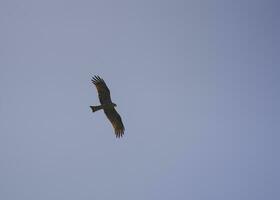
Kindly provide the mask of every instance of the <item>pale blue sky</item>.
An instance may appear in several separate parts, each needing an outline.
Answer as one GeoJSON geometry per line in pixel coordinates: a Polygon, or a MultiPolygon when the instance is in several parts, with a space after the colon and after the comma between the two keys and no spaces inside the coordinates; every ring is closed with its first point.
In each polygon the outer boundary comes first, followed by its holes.
{"type": "Polygon", "coordinates": [[[280,174],[279,149],[279,71],[279,3],[275,1],[256,0],[218,1],[169,1],[163,0],[121,1],[63,1],[59,0],[39,1],[25,1],[1,0],[0,5],[0,160],[0,199],[7,200],[77,200],[105,200],[109,199],[136,200],[173,199],[210,200],[247,200],[280,199],[279,184],[280,174]],[[104,78],[111,90],[112,100],[116,102],[126,128],[125,137],[116,140],[111,126],[102,112],[92,114],[88,105],[99,103],[96,92],[90,81],[91,76],[97,74],[104,78]]]}

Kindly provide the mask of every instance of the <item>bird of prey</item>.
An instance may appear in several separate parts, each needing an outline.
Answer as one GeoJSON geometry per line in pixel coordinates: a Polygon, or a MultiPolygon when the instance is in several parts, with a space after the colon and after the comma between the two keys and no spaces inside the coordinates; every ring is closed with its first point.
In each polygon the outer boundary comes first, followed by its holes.
{"type": "Polygon", "coordinates": [[[90,107],[92,110],[92,112],[95,112],[102,109],[107,117],[111,123],[114,129],[116,137],[119,138],[123,136],[124,132],[125,129],[120,116],[114,107],[118,106],[117,105],[111,101],[110,92],[110,91],[106,84],[104,80],[98,76],[94,76],[91,81],[96,87],[98,94],[99,100],[101,104],[102,105],[96,106],[90,106],[90,107]]]}

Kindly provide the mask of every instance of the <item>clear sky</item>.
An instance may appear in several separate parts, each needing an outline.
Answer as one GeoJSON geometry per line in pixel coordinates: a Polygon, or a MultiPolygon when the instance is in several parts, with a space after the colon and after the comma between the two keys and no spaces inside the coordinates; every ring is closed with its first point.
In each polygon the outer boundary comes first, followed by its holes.
{"type": "Polygon", "coordinates": [[[279,2],[266,0],[206,1],[189,0],[143,0],[139,1],[123,0],[70,1],[54,0],[43,1],[31,0],[0,0],[0,199],[7,200],[108,200],[113,199],[132,200],[210,200],[247,200],[280,199],[279,122],[280,117],[279,56],[280,49],[279,2]],[[116,139],[112,128],[103,112],[92,113],[88,105],[99,104],[96,91],[90,81],[91,75],[100,75],[111,89],[112,100],[118,105],[117,110],[121,114],[126,130],[124,138],[116,139]]]}

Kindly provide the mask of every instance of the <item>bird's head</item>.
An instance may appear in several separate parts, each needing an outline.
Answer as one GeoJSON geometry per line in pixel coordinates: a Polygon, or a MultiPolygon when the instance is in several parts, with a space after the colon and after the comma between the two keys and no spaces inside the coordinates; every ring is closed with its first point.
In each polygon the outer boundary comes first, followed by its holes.
{"type": "Polygon", "coordinates": [[[118,106],[114,103],[112,103],[114,107],[116,107],[118,106]]]}

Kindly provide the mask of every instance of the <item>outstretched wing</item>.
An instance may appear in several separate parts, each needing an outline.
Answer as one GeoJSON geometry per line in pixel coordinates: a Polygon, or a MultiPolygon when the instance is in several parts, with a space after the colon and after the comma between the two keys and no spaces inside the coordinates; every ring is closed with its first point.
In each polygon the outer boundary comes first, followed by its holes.
{"type": "Polygon", "coordinates": [[[93,78],[92,76],[92,83],[96,86],[98,93],[99,99],[101,104],[107,104],[112,103],[110,95],[110,91],[103,79],[98,76],[94,76],[93,78]]]}
{"type": "Polygon", "coordinates": [[[110,121],[115,131],[116,137],[122,137],[124,133],[124,131],[125,129],[120,116],[116,110],[114,109],[116,108],[107,108],[109,109],[104,109],[105,114],[110,121]]]}

